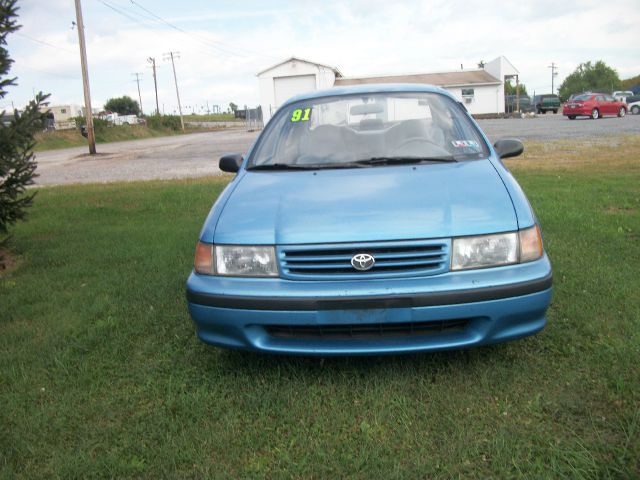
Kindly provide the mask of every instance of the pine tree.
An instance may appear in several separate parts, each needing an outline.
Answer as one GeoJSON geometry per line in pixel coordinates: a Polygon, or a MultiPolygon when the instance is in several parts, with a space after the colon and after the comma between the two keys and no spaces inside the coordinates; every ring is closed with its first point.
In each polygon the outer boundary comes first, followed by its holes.
{"type": "MultiPolygon", "coordinates": [[[[35,145],[34,134],[43,128],[44,115],[40,110],[48,95],[43,95],[40,91],[21,113],[14,109],[13,121],[4,122],[5,112],[1,111],[0,132],[0,247],[4,247],[8,239],[9,227],[17,221],[25,218],[27,208],[32,205],[35,192],[27,192],[26,187],[34,183],[36,164],[33,149],[35,145]]],[[[17,0],[0,0],[0,100],[6,96],[8,87],[16,85],[16,78],[6,78],[13,63],[6,48],[7,35],[21,28],[16,22],[18,6],[16,6],[17,0]]],[[[2,257],[0,259],[0,268],[3,264],[2,257]]]]}

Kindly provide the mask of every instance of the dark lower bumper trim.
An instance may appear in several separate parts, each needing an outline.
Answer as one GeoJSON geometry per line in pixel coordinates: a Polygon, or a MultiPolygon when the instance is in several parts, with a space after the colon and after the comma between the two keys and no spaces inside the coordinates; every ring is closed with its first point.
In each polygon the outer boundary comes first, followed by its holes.
{"type": "Polygon", "coordinates": [[[547,276],[527,282],[479,289],[422,293],[409,296],[403,295],[370,296],[362,297],[336,297],[322,298],[304,297],[300,298],[290,297],[253,297],[218,295],[191,291],[187,291],[187,300],[191,303],[212,307],[249,310],[296,311],[371,309],[404,308],[470,303],[521,296],[546,290],[552,286],[552,273],[547,276]]]}

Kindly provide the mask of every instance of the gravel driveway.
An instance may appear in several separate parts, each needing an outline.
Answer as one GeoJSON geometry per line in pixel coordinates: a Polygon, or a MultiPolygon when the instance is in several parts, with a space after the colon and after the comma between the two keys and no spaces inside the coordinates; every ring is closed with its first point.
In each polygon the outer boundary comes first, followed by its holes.
{"type": "MultiPolygon", "coordinates": [[[[81,147],[36,153],[39,177],[35,180],[38,185],[45,185],[181,178],[206,176],[219,174],[217,163],[220,156],[227,152],[246,152],[257,137],[258,132],[249,132],[239,129],[226,130],[97,145],[98,155],[92,157],[86,154],[87,148],[81,147]]],[[[640,115],[629,115],[623,118],[609,117],[598,120],[578,119],[571,121],[560,115],[546,114],[534,118],[482,120],[478,123],[492,141],[506,137],[514,137],[526,140],[553,140],[565,138],[588,138],[640,133],[640,115]]]]}

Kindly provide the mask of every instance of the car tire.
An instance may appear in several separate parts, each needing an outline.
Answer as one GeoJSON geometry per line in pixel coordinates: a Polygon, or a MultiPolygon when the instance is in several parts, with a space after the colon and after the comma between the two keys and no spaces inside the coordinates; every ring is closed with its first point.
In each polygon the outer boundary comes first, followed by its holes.
{"type": "Polygon", "coordinates": [[[567,117],[571,120],[573,120],[577,117],[574,115],[570,115],[567,117]]]}
{"type": "Polygon", "coordinates": [[[557,109],[553,109],[553,113],[556,114],[557,114],[558,110],[557,109]]]}
{"type": "Polygon", "coordinates": [[[636,105],[635,105],[631,107],[631,113],[635,115],[640,114],[640,106],[636,105]]]}
{"type": "Polygon", "coordinates": [[[591,113],[590,118],[592,119],[596,119],[600,118],[600,113],[598,109],[596,108],[594,108],[591,113]]]}
{"type": "Polygon", "coordinates": [[[626,114],[626,109],[623,107],[621,107],[618,112],[618,117],[624,117],[626,114]]]}

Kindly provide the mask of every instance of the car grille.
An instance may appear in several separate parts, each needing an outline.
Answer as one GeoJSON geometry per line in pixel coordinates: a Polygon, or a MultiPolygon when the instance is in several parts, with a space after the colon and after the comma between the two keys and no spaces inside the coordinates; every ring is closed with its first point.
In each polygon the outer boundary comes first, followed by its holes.
{"type": "Polygon", "coordinates": [[[361,243],[355,244],[299,245],[278,247],[278,255],[283,278],[317,280],[400,277],[434,275],[448,271],[450,240],[433,240],[361,243]],[[351,265],[351,260],[355,255],[363,253],[371,255],[375,258],[375,263],[371,269],[366,271],[358,271],[351,265]]]}
{"type": "Polygon", "coordinates": [[[353,339],[361,340],[428,335],[436,335],[448,333],[456,333],[464,331],[471,319],[456,319],[450,320],[423,322],[387,323],[344,325],[327,325],[299,326],[273,325],[265,327],[269,335],[279,338],[294,339],[348,340],[353,339]]]}

